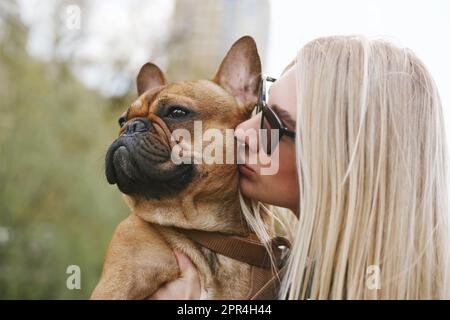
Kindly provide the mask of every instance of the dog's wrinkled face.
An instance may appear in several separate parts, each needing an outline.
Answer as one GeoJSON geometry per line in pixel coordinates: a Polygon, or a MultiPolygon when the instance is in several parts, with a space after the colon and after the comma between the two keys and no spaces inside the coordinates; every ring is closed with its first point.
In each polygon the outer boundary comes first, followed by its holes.
{"type": "MultiPolygon", "coordinates": [[[[248,117],[256,101],[261,70],[260,61],[254,41],[251,37],[243,37],[234,44],[220,66],[213,80],[186,81],[168,84],[162,72],[156,65],[148,63],[142,67],[137,80],[139,97],[119,119],[120,135],[111,145],[106,156],[106,175],[109,183],[116,184],[123,193],[133,196],[142,196],[148,199],[159,199],[176,195],[200,179],[217,179],[217,177],[209,177],[209,173],[220,171],[220,175],[236,175],[236,166],[213,164],[176,164],[172,159],[171,154],[174,147],[180,142],[170,137],[175,129],[187,129],[192,139],[188,142],[191,146],[195,143],[205,144],[194,131],[194,122],[202,123],[202,131],[212,128],[223,131],[233,128],[248,117]]],[[[228,139],[235,139],[229,135],[228,139]]]]}

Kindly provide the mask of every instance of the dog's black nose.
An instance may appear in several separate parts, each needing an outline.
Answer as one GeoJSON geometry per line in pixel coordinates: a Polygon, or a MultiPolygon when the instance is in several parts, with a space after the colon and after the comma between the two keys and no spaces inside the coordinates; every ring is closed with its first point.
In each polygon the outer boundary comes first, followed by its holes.
{"type": "Polygon", "coordinates": [[[148,120],[144,118],[137,118],[128,124],[124,134],[129,135],[139,132],[143,132],[148,131],[149,127],[150,124],[148,120]]]}

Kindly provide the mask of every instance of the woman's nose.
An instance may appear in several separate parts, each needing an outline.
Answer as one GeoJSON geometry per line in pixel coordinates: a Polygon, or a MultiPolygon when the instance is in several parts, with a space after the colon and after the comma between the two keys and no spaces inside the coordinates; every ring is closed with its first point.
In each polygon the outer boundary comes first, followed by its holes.
{"type": "Polygon", "coordinates": [[[250,138],[258,139],[258,136],[261,119],[261,114],[257,114],[251,118],[241,123],[235,128],[234,135],[237,140],[248,145],[250,144],[249,141],[250,138]]]}

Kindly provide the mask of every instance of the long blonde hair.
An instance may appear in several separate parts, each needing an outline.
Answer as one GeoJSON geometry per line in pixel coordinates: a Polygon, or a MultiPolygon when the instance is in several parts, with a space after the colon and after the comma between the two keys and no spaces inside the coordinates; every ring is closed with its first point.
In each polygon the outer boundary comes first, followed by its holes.
{"type": "Polygon", "coordinates": [[[361,36],[334,36],[317,39],[307,44],[299,51],[296,61],[297,95],[296,153],[300,187],[300,214],[294,237],[294,243],[280,294],[280,298],[297,299],[441,299],[450,298],[449,263],[449,244],[448,176],[445,134],[441,102],[435,83],[424,65],[410,49],[398,47],[384,40],[370,40],[361,36]]]}

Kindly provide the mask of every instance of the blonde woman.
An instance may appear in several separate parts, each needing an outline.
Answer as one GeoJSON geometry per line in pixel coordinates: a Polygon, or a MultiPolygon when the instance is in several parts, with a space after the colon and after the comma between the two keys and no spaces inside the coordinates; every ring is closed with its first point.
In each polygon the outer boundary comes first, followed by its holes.
{"type": "MultiPolygon", "coordinates": [[[[240,165],[240,185],[242,195],[251,200],[252,206],[242,200],[244,212],[251,226],[263,237],[258,211],[263,203],[291,209],[298,218],[293,234],[293,245],[280,295],[282,299],[450,299],[448,182],[445,134],[441,103],[437,89],[427,69],[411,50],[397,47],[385,41],[367,39],[360,36],[335,36],[317,39],[305,45],[282,75],[269,89],[267,108],[239,126],[243,129],[266,127],[279,128],[274,121],[268,121],[268,113],[275,113],[286,133],[275,144],[273,151],[279,152],[279,169],[276,175],[260,175],[261,164],[240,165]]],[[[160,289],[154,298],[199,298],[200,290],[198,276],[191,262],[179,255],[184,271],[182,278],[160,289]]],[[[244,156],[247,160],[252,153],[268,152],[259,147],[253,148],[249,145],[244,156]]],[[[245,137],[238,134],[236,138],[245,143],[245,137]]]]}

